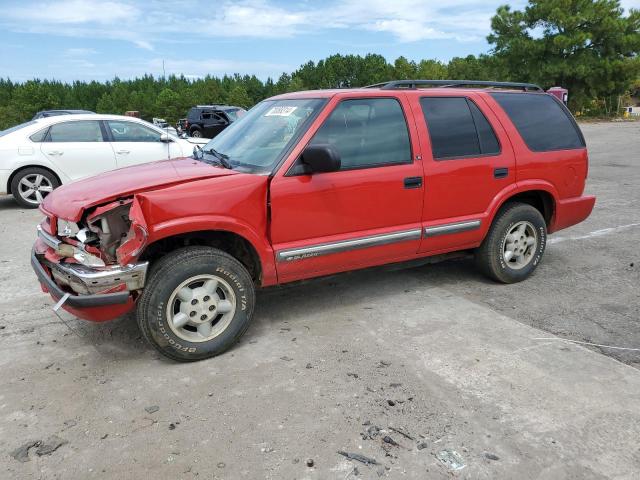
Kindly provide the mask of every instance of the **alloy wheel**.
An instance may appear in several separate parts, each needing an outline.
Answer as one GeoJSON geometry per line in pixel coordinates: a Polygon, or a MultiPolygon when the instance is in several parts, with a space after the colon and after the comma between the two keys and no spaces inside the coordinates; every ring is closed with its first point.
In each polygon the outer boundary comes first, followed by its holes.
{"type": "Polygon", "coordinates": [[[502,251],[503,259],[509,267],[518,270],[523,268],[531,262],[535,255],[538,243],[538,235],[534,225],[527,221],[520,221],[511,227],[503,242],[502,251]]]}
{"type": "Polygon", "coordinates": [[[174,289],[169,299],[167,311],[167,321],[173,333],[184,340],[191,342],[205,342],[218,336],[226,329],[233,319],[236,309],[236,298],[232,288],[225,280],[215,275],[199,275],[187,279],[174,289]]]}
{"type": "Polygon", "coordinates": [[[37,205],[41,203],[46,195],[53,191],[53,186],[50,180],[44,174],[30,174],[24,176],[18,183],[19,196],[26,202],[32,204],[37,205]]]}

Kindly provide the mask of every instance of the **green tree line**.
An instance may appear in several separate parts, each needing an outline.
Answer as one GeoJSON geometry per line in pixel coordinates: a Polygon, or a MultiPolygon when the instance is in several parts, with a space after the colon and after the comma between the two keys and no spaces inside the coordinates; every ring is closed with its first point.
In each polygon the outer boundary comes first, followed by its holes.
{"type": "Polygon", "coordinates": [[[0,78],[0,130],[27,120],[39,110],[61,108],[92,110],[101,113],[123,113],[129,110],[138,110],[143,118],[162,117],[171,122],[183,117],[191,106],[198,104],[230,104],[247,108],[267,97],[296,90],[358,87],[393,79],[466,79],[534,82],[545,88],[558,85],[570,89],[570,107],[575,113],[586,115],[617,114],[621,96],[640,85],[640,11],[623,12],[618,0],[530,0],[524,10],[513,10],[508,6],[499,7],[491,22],[491,32],[488,38],[491,49],[489,53],[454,58],[447,62],[430,59],[413,61],[401,56],[391,63],[379,54],[355,55],[333,55],[317,62],[310,61],[291,73],[284,73],[277,79],[262,80],[253,75],[206,76],[199,79],[188,79],[183,76],[154,77],[150,75],[128,80],[116,78],[107,82],[66,82],[36,79],[20,83],[0,78]]]}

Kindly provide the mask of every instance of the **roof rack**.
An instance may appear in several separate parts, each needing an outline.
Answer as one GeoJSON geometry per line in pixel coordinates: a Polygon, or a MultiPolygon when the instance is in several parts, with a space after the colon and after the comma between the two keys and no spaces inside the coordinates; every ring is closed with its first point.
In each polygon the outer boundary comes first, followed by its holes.
{"type": "Polygon", "coordinates": [[[490,88],[505,88],[520,89],[524,91],[544,91],[537,84],[513,82],[502,82],[479,80],[396,80],[370,85],[362,88],[379,88],[384,90],[407,89],[416,89],[422,86],[435,86],[445,88],[469,87],[480,86],[490,88]]]}

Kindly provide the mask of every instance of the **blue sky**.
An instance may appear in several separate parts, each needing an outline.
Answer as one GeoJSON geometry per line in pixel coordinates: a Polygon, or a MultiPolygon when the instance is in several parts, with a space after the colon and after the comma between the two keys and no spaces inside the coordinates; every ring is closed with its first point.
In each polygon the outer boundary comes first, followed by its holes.
{"type": "MultiPolygon", "coordinates": [[[[33,78],[53,78],[66,81],[96,79],[129,78],[148,73],[161,76],[164,62],[166,73],[193,76],[254,73],[263,79],[293,70],[308,60],[316,61],[334,53],[349,54],[380,53],[391,61],[401,55],[411,59],[435,58],[446,61],[453,57],[486,52],[489,47],[485,39],[490,29],[490,19],[498,5],[507,3],[499,0],[361,0],[295,1],[273,0],[210,1],[200,0],[114,0],[102,2],[87,0],[30,0],[14,1],[0,0],[0,77],[21,81],[33,78]]],[[[640,8],[640,0],[622,0],[622,6],[640,8]]],[[[510,2],[514,8],[521,8],[526,1],[518,0],[510,2]]]]}

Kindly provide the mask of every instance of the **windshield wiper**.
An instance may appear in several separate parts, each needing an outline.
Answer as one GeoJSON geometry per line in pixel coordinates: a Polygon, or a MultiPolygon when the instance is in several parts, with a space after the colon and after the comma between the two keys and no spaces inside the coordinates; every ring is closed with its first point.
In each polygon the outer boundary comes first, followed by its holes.
{"type": "Polygon", "coordinates": [[[201,149],[202,153],[206,153],[215,157],[220,165],[227,169],[232,169],[232,166],[228,159],[229,159],[228,155],[219,152],[212,148],[207,149],[201,149]]]}

